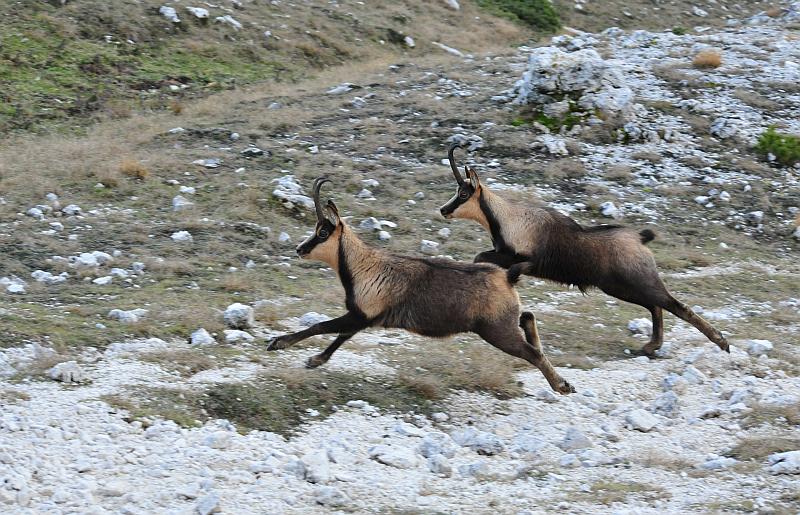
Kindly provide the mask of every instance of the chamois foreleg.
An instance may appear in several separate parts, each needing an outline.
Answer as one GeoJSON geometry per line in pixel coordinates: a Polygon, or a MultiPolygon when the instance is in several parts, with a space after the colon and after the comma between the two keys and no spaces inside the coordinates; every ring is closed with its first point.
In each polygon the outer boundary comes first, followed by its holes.
{"type": "Polygon", "coordinates": [[[327,362],[336,350],[345,342],[354,336],[354,332],[349,334],[339,334],[335,340],[321,353],[313,356],[308,359],[306,365],[307,368],[315,368],[322,365],[327,362]]]}
{"type": "Polygon", "coordinates": [[[508,354],[525,360],[537,367],[542,373],[554,391],[564,394],[574,393],[576,389],[556,372],[549,360],[542,350],[535,324],[535,319],[532,313],[526,312],[519,318],[519,327],[502,320],[482,328],[477,332],[485,341],[508,354]]]}
{"type": "Polygon", "coordinates": [[[309,337],[321,334],[339,333],[352,335],[368,327],[369,323],[363,316],[352,312],[349,312],[340,317],[315,324],[304,330],[294,333],[277,337],[270,341],[267,350],[271,351],[285,349],[309,337]]]}

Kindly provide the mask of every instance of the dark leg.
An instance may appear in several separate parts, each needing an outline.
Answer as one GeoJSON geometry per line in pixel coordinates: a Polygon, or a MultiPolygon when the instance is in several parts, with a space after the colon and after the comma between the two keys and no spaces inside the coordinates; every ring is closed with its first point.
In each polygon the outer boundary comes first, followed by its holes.
{"type": "Polygon", "coordinates": [[[321,334],[337,333],[344,334],[353,334],[368,327],[370,323],[361,316],[351,312],[337,318],[316,324],[304,330],[294,333],[277,337],[271,340],[266,350],[270,351],[284,349],[292,345],[309,337],[321,334]]]}
{"type": "Polygon", "coordinates": [[[533,315],[526,312],[520,318],[519,322],[525,329],[525,333],[518,327],[507,321],[500,321],[480,329],[478,333],[483,339],[497,348],[510,355],[524,359],[535,366],[541,371],[553,390],[563,394],[575,393],[575,389],[557,373],[541,349],[533,315]]]}
{"type": "Polygon", "coordinates": [[[641,349],[642,353],[647,356],[654,356],[656,351],[662,347],[663,341],[663,311],[661,307],[655,306],[649,308],[652,316],[653,328],[650,342],[641,349]]]}
{"type": "Polygon", "coordinates": [[[670,295],[670,302],[662,307],[695,327],[700,331],[711,341],[719,346],[719,348],[727,352],[730,352],[728,343],[721,333],[687,306],[670,295]]]}
{"type": "Polygon", "coordinates": [[[497,252],[493,250],[479,253],[474,259],[473,263],[491,263],[507,269],[512,265],[522,261],[519,258],[512,255],[497,252]]]}
{"type": "Polygon", "coordinates": [[[306,366],[308,368],[315,368],[327,362],[333,354],[341,345],[352,337],[356,333],[351,333],[349,334],[341,334],[321,353],[313,356],[308,359],[306,366]]]}

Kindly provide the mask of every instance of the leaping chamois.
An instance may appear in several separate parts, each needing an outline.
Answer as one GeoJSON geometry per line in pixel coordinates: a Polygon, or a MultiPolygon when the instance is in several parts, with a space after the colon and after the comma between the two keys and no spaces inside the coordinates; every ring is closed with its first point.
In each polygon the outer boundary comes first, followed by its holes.
{"type": "Polygon", "coordinates": [[[466,178],[462,177],[455,163],[453,153],[458,144],[449,147],[448,158],[458,186],[456,194],[439,209],[444,218],[462,218],[476,221],[491,234],[494,250],[479,253],[473,261],[477,263],[488,262],[506,268],[523,265],[521,273],[577,287],[583,292],[593,286],[616,298],[648,308],[652,316],[653,328],[651,339],[642,349],[643,354],[653,356],[663,343],[663,308],[695,327],[723,350],[730,352],[728,343],[721,333],[687,306],[674,298],[667,289],[659,276],[653,254],[645,245],[655,238],[654,232],[648,229],[637,231],[617,225],[582,226],[569,217],[538,202],[522,204],[512,202],[482,186],[478,175],[472,168],[465,166],[466,178]]]}
{"type": "Polygon", "coordinates": [[[521,267],[512,267],[507,271],[494,265],[457,262],[447,259],[409,257],[370,247],[362,241],[340,217],[337,207],[330,199],[324,209],[319,200],[321,186],[330,180],[324,177],[315,180],[313,192],[317,221],[314,233],[297,247],[297,254],[304,259],[313,259],[328,263],[337,274],[345,290],[347,313],[337,318],[316,324],[304,330],[275,338],[270,343],[267,350],[284,349],[306,338],[320,334],[339,333],[331,345],[308,360],[307,367],[313,368],[324,364],[343,343],[360,331],[370,327],[397,328],[432,337],[442,337],[465,332],[474,332],[490,344],[511,355],[528,361],[541,371],[553,390],[563,394],[574,393],[574,388],[555,371],[542,349],[536,329],[534,316],[528,312],[520,313],[519,298],[513,285],[519,280],[521,267]]]}

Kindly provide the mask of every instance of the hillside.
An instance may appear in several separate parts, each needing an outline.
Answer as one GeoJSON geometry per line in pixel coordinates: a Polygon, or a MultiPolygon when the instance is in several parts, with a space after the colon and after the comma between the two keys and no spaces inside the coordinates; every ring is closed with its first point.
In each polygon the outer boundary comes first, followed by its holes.
{"type": "MultiPolygon", "coordinates": [[[[554,37],[540,35],[490,9],[462,1],[459,12],[434,2],[374,4],[427,16],[404,24],[416,46],[360,45],[323,66],[310,66],[288,47],[275,53],[297,72],[290,80],[249,78],[216,92],[200,86],[221,79],[196,76],[183,91],[179,109],[131,109],[122,116],[43,116],[0,142],[0,506],[13,513],[102,509],[113,512],[432,513],[491,511],[501,513],[696,513],[750,511],[789,513],[796,509],[800,452],[800,348],[798,342],[800,219],[800,4],[792,1],[768,12],[743,12],[735,2],[646,2],[584,2],[588,17],[556,1],[562,22],[570,26],[554,37]],[[372,245],[416,256],[437,254],[467,261],[492,245],[486,232],[474,222],[441,219],[437,209],[456,192],[445,154],[452,140],[472,146],[457,153],[494,192],[524,201],[539,199],[585,224],[619,223],[659,234],[650,245],[669,290],[723,332],[733,345],[725,355],[693,328],[668,314],[663,348],[653,360],[635,353],[647,341],[647,310],[604,296],[525,277],[518,289],[524,307],[536,313],[546,352],[577,394],[554,396],[536,370],[493,349],[472,334],[439,341],[399,331],[368,330],[353,338],[322,368],[306,371],[305,361],[332,340],[316,337],[283,352],[265,352],[267,339],[344,313],[343,292],[332,269],[296,257],[295,247],[313,228],[313,212],[306,205],[314,178],[324,174],[333,180],[325,189],[359,236],[372,245]],[[253,308],[255,321],[243,333],[227,326],[222,313],[234,302],[253,308]],[[659,22],[644,20],[657,6],[670,16],[659,22]],[[533,34],[538,45],[512,46],[533,34]],[[435,41],[459,50],[461,56],[434,46],[435,41]]],[[[230,12],[256,32],[255,9],[318,20],[318,12],[363,8],[354,38],[380,34],[384,12],[357,2],[255,2],[230,12]]],[[[224,40],[226,26],[191,26],[158,44],[161,49],[207,30],[221,38],[215,48],[243,60],[245,39],[224,40]]],[[[156,58],[151,56],[115,86],[121,99],[156,58]]],[[[83,6],[41,8],[53,17],[83,6]]],[[[144,9],[146,17],[163,30],[161,16],[144,9]]],[[[244,62],[226,61],[237,75],[244,62]]],[[[164,83],[162,105],[173,99],[164,83]]]]}

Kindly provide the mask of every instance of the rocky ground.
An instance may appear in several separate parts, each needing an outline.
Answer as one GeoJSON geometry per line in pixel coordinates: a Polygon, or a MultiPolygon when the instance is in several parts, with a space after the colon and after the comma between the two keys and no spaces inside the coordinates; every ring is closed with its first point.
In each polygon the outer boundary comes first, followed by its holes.
{"type": "Polygon", "coordinates": [[[19,140],[4,150],[0,220],[2,307],[0,311],[0,502],[5,512],[271,512],[637,512],[796,512],[800,497],[800,353],[797,343],[800,171],[753,147],[770,125],[786,134],[800,132],[800,6],[795,4],[721,27],[659,32],[609,30],[558,36],[546,50],[526,48],[488,55],[445,53],[441,57],[376,63],[334,71],[298,86],[267,86],[217,95],[187,107],[180,115],[157,115],[98,125],[80,137],[50,136],[19,140]],[[512,197],[537,196],[585,223],[617,222],[658,231],[652,247],[670,290],[728,335],[732,354],[723,354],[691,327],[668,316],[666,342],[657,360],[632,356],[649,332],[644,311],[594,292],[588,295],[533,279],[519,286],[524,305],[537,314],[546,350],[578,393],[564,397],[552,395],[540,375],[466,335],[441,343],[394,331],[361,333],[320,370],[306,371],[302,363],[328,340],[316,338],[288,351],[266,354],[264,339],[344,312],[333,271],[295,258],[292,247],[310,230],[309,184],[323,172],[335,180],[328,191],[365,240],[394,250],[448,255],[465,260],[491,245],[485,232],[466,221],[442,221],[434,212],[454,191],[445,151],[449,141],[464,141],[473,151],[460,154],[492,188],[512,197]]]}

